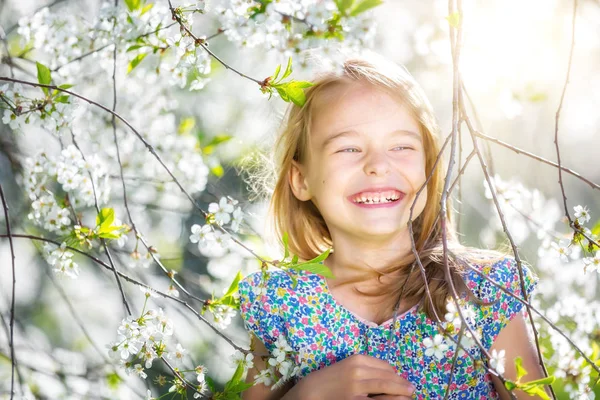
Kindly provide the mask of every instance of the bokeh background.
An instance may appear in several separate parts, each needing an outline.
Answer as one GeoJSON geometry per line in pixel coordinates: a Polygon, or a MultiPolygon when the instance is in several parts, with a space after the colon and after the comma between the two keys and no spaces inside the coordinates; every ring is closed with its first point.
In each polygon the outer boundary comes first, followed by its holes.
{"type": "MultiPolygon", "coordinates": [[[[113,43],[117,41],[117,111],[145,136],[204,210],[225,195],[237,200],[245,215],[238,238],[262,256],[281,257],[273,239],[265,235],[266,203],[248,179],[260,154],[268,154],[287,104],[275,95],[269,100],[251,80],[243,79],[206,55],[196,58],[197,71],[180,67],[172,43],[152,42],[166,49],[149,55],[128,74],[131,59],[152,47],[128,50],[127,9],[123,3],[116,8],[118,27],[106,24],[108,12],[99,1],[60,1],[40,13],[45,1],[1,0],[0,22],[3,32],[1,76],[37,82],[35,60],[55,69],[89,50],[107,46],[92,56],[71,63],[52,73],[57,84],[74,84],[73,91],[107,106],[112,106],[113,43]]],[[[16,271],[15,349],[28,390],[37,398],[137,398],[149,388],[157,394],[169,389],[155,384],[156,375],[171,373],[157,362],[145,380],[105,363],[106,345],[116,339],[118,326],[126,315],[112,274],[78,255],[73,256],[81,269],[77,279],[56,275],[45,259],[41,243],[15,237],[16,271]]],[[[555,118],[567,72],[571,42],[573,1],[551,0],[492,0],[484,2],[464,1],[464,40],[460,70],[477,117],[479,131],[556,163],[554,139],[555,118]]],[[[503,147],[481,141],[487,150],[507,221],[523,257],[542,278],[534,302],[591,357],[597,357],[600,328],[600,274],[584,269],[583,258],[593,256],[573,247],[567,259],[560,259],[551,245],[571,238],[564,216],[557,169],[503,147]]],[[[259,263],[240,246],[202,251],[189,238],[193,224],[203,224],[203,218],[146,149],[122,123],[117,123],[132,215],[140,232],[158,252],[165,267],[176,272],[183,285],[200,298],[223,294],[239,270],[245,275],[259,268],[259,263]]],[[[452,117],[452,64],[449,39],[448,4],[444,1],[387,1],[348,24],[349,45],[369,48],[405,66],[423,87],[436,111],[443,136],[450,132],[452,117]]],[[[53,238],[57,236],[27,218],[33,204],[27,193],[28,159],[42,151],[55,156],[70,143],[73,131],[85,156],[96,157],[104,169],[105,207],[112,207],[120,221],[127,222],[109,113],[81,103],[65,119],[70,127],[58,133],[40,124],[26,124],[17,130],[0,123],[0,180],[8,201],[13,232],[53,238]]],[[[600,177],[597,154],[600,135],[600,1],[579,0],[571,72],[558,125],[562,164],[598,184],[600,177]]],[[[232,30],[209,40],[209,48],[229,65],[262,81],[292,54],[295,79],[309,79],[317,67],[302,53],[306,48],[325,59],[336,56],[333,40],[298,43],[298,54],[277,40],[278,32],[232,30]]],[[[171,300],[150,298],[154,308],[162,307],[173,321],[176,339],[186,348],[194,365],[204,364],[218,385],[228,381],[235,367],[228,361],[235,350],[192,314],[171,300]]],[[[492,248],[507,242],[485,188],[482,169],[475,158],[466,170],[454,203],[464,244],[492,248]]],[[[595,398],[585,387],[598,377],[564,341],[538,319],[550,372],[561,378],[556,386],[560,398],[595,398]]],[[[10,243],[0,238],[0,310],[4,327],[0,332],[0,396],[9,397],[11,363],[7,337],[12,281],[10,243]]],[[[139,243],[140,261],[130,257],[137,244],[132,232],[125,243],[110,243],[119,270],[165,292],[170,281],[139,243]]],[[[570,213],[577,204],[588,208],[592,218],[586,225],[597,235],[600,201],[599,190],[564,172],[563,179],[570,213]]],[[[194,34],[209,36],[225,24],[238,21],[218,12],[244,1],[209,1],[205,13],[192,16],[194,34]]],[[[163,26],[171,24],[166,1],[156,3],[136,34],[164,19],[163,26]]],[[[238,314],[223,332],[240,345],[249,343],[238,314]]],[[[136,286],[124,284],[132,309],[141,310],[145,298],[136,286]]],[[[84,222],[94,225],[94,205],[80,205],[84,222]]],[[[463,160],[472,148],[466,129],[463,133],[463,160]]],[[[176,38],[177,25],[163,31],[163,38],[176,38]]],[[[5,233],[4,213],[0,213],[0,233],[5,233]]],[[[105,260],[97,245],[93,252],[105,260]]]]}

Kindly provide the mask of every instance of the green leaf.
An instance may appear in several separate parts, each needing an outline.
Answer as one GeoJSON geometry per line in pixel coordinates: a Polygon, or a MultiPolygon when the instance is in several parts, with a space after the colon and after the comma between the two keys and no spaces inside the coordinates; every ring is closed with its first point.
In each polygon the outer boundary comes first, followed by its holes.
{"type": "Polygon", "coordinates": [[[98,214],[96,218],[96,225],[105,226],[109,226],[113,223],[114,219],[114,209],[112,208],[102,208],[98,214]]]}
{"type": "Polygon", "coordinates": [[[292,259],[292,264],[297,264],[299,259],[298,255],[294,255],[292,259]]]}
{"type": "Polygon", "coordinates": [[[140,48],[144,47],[144,45],[133,45],[129,47],[126,50],[126,52],[128,52],[139,49],[140,48]]]}
{"type": "Polygon", "coordinates": [[[354,1],[355,0],[336,0],[336,5],[340,13],[344,15],[346,14],[346,10],[347,10],[353,5],[354,1]]]}
{"type": "Polygon", "coordinates": [[[241,279],[242,279],[242,274],[240,269],[236,275],[236,276],[223,297],[227,297],[233,295],[238,289],[238,285],[241,279]]]}
{"type": "Polygon", "coordinates": [[[72,84],[61,84],[63,85],[59,85],[58,88],[67,90],[68,89],[69,89],[75,85],[72,84]]]}
{"type": "Polygon", "coordinates": [[[292,70],[292,59],[293,58],[289,57],[285,72],[281,79],[282,80],[289,76],[291,74],[292,70]]]}
{"type": "Polygon", "coordinates": [[[231,386],[228,391],[231,394],[235,394],[240,393],[248,389],[253,386],[254,386],[254,383],[247,383],[243,381],[238,381],[236,384],[231,386]]]}
{"type": "Polygon", "coordinates": [[[128,74],[136,67],[140,64],[143,59],[147,56],[147,53],[143,53],[139,54],[129,63],[127,73],[128,74]]]}
{"type": "Polygon", "coordinates": [[[599,219],[592,228],[591,231],[593,235],[600,235],[600,219],[599,219]]]}
{"type": "Polygon", "coordinates": [[[118,374],[115,372],[111,372],[113,373],[109,373],[106,377],[106,380],[108,387],[114,390],[118,389],[119,385],[122,381],[118,374]]]}
{"type": "Polygon", "coordinates": [[[219,164],[211,168],[210,171],[212,174],[220,178],[224,175],[224,171],[223,167],[219,164]]]}
{"type": "Polygon", "coordinates": [[[334,276],[329,268],[323,264],[319,263],[306,263],[300,264],[291,267],[294,269],[299,270],[303,270],[320,275],[326,277],[333,278],[334,276]]]}
{"type": "Polygon", "coordinates": [[[68,103],[69,101],[69,95],[65,95],[61,96],[58,96],[55,98],[55,102],[64,103],[68,103]]]}
{"type": "MultiPolygon", "coordinates": [[[[52,80],[51,77],[51,73],[48,67],[38,62],[36,62],[37,71],[38,83],[46,85],[50,85],[52,80]]],[[[48,88],[41,88],[46,95],[48,94],[48,88]]]]}
{"type": "Polygon", "coordinates": [[[286,232],[284,232],[282,239],[282,240],[284,244],[284,260],[288,258],[289,254],[288,241],[289,240],[288,233],[286,232]]]}
{"type": "Polygon", "coordinates": [[[517,388],[517,385],[513,382],[509,380],[505,380],[505,386],[509,391],[517,388]]]}
{"type": "Polygon", "coordinates": [[[544,400],[551,400],[551,399],[546,392],[543,387],[544,386],[535,386],[531,387],[520,387],[520,389],[532,396],[536,395],[543,399],[544,400]]]}
{"type": "Polygon", "coordinates": [[[108,239],[118,239],[122,236],[120,235],[118,235],[108,232],[100,232],[98,235],[98,237],[108,239]]]}
{"type": "Polygon", "coordinates": [[[277,86],[276,89],[278,93],[282,99],[283,100],[287,102],[289,102],[289,97],[288,97],[286,88],[282,86],[277,86]]]}
{"type": "Polygon", "coordinates": [[[382,4],[384,2],[381,0],[363,0],[355,6],[354,6],[350,12],[350,16],[354,17],[368,10],[378,6],[382,4]]]}
{"type": "Polygon", "coordinates": [[[456,28],[459,25],[460,21],[460,14],[459,12],[455,12],[446,17],[446,18],[448,21],[449,25],[456,28]]]}
{"type": "Polygon", "coordinates": [[[237,367],[232,377],[229,382],[228,381],[226,385],[225,388],[226,392],[231,386],[237,384],[240,380],[244,371],[243,365],[241,362],[237,367]]]}
{"type": "Polygon", "coordinates": [[[215,393],[216,391],[216,386],[212,378],[211,378],[207,375],[205,376],[205,380],[207,384],[207,385],[211,392],[215,393]]]}
{"type": "Polygon", "coordinates": [[[222,143],[229,141],[233,136],[221,134],[213,137],[209,143],[208,142],[207,146],[216,146],[222,143]]]}
{"type": "Polygon", "coordinates": [[[192,116],[188,118],[184,118],[180,123],[178,129],[178,133],[181,134],[186,134],[190,132],[195,126],[195,120],[192,116]]]}
{"type": "Polygon", "coordinates": [[[144,14],[148,11],[153,7],[154,3],[150,3],[143,7],[140,13],[140,16],[144,14]]]}
{"type": "Polygon", "coordinates": [[[550,376],[540,379],[528,382],[527,382],[523,385],[534,385],[532,386],[539,385],[548,385],[553,384],[555,380],[555,376],[552,375],[550,376]]]}
{"type": "Polygon", "coordinates": [[[281,64],[279,64],[276,69],[275,72],[272,77],[271,81],[276,81],[279,74],[281,68],[281,64]]]}
{"type": "Polygon", "coordinates": [[[142,4],[142,1],[140,0],[125,0],[125,3],[130,11],[134,11],[140,8],[142,4]]]}
{"type": "MultiPolygon", "coordinates": [[[[331,249],[327,249],[327,250],[318,256],[304,263],[304,264],[313,263],[319,263],[323,261],[329,256],[331,249]]],[[[301,264],[300,264],[298,265],[303,265],[301,264]]]]}
{"type": "Polygon", "coordinates": [[[522,361],[521,357],[517,357],[515,360],[515,366],[517,374],[517,381],[519,381],[523,376],[527,374],[527,372],[523,366],[522,365],[522,361]]]}
{"type": "Polygon", "coordinates": [[[548,96],[544,93],[537,93],[530,95],[528,98],[529,101],[534,102],[540,102],[546,100],[548,96]]]}

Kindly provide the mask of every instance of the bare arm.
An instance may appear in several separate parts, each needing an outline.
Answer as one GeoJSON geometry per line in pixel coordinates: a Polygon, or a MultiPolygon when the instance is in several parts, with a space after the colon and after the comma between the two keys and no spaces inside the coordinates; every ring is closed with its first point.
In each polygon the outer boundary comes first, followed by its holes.
{"type": "MultiPolygon", "coordinates": [[[[268,387],[261,383],[255,385],[242,393],[242,400],[279,400],[293,387],[293,380],[291,380],[276,390],[271,390],[270,386],[268,387]]],[[[260,356],[254,357],[254,367],[248,370],[246,381],[248,383],[254,382],[254,376],[259,374],[260,371],[267,368],[267,363],[260,356]]],[[[259,338],[252,334],[252,347],[257,354],[267,354],[268,352],[263,343],[259,338]]]]}
{"type": "MultiPolygon", "coordinates": [[[[505,350],[506,364],[504,377],[515,382],[516,378],[515,358],[521,356],[523,366],[528,373],[522,378],[525,382],[543,378],[545,377],[543,370],[538,361],[537,351],[532,337],[530,337],[525,320],[521,312],[519,313],[503,328],[492,345],[491,350],[505,350]]],[[[511,398],[509,393],[500,380],[500,379],[492,375],[494,385],[502,400],[507,400],[511,398]]],[[[519,390],[512,391],[518,399],[542,399],[538,396],[531,396],[519,390]]],[[[548,395],[552,396],[547,387],[545,389],[548,395]]]]}

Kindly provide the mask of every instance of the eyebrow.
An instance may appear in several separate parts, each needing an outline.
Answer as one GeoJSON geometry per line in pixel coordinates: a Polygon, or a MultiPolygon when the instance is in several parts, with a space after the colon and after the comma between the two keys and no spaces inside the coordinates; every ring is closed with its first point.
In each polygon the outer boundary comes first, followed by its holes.
{"type": "MultiPolygon", "coordinates": [[[[354,130],[347,130],[331,135],[327,138],[325,140],[322,145],[324,147],[328,146],[330,143],[339,138],[347,136],[354,136],[358,135],[358,132],[354,130]]],[[[389,135],[396,134],[402,134],[406,135],[411,136],[422,142],[422,139],[420,134],[416,132],[409,130],[398,129],[390,133],[389,135]]]]}

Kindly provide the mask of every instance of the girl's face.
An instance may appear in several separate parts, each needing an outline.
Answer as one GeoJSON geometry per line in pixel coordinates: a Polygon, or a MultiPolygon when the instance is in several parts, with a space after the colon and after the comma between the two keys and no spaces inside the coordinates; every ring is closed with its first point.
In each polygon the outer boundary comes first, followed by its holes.
{"type": "MultiPolygon", "coordinates": [[[[352,82],[338,85],[328,89],[321,99],[314,115],[307,160],[302,164],[294,163],[290,172],[290,184],[295,195],[301,201],[311,200],[319,210],[325,221],[333,239],[342,236],[350,236],[369,241],[394,240],[406,234],[410,210],[416,194],[426,180],[424,147],[419,125],[404,105],[383,91],[369,84],[352,82]]],[[[412,220],[416,219],[423,210],[427,199],[427,193],[425,188],[420,195],[413,211],[412,220]]]]}

